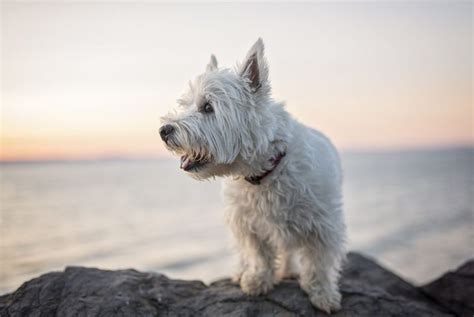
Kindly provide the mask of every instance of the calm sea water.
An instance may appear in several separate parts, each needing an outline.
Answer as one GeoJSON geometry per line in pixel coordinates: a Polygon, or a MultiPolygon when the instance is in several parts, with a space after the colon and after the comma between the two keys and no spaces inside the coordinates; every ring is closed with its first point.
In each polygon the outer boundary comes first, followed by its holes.
{"type": "MultiPolygon", "coordinates": [[[[231,274],[235,264],[230,235],[225,227],[220,194],[220,181],[198,182],[184,175],[179,169],[177,160],[148,160],[144,161],[102,161],[94,162],[5,164],[1,165],[0,262],[0,293],[10,292],[26,280],[51,270],[60,270],[69,265],[82,265],[113,269],[133,267],[140,270],[159,271],[176,278],[213,280],[231,274]]],[[[394,153],[342,154],[345,173],[345,209],[349,232],[349,248],[374,256],[383,264],[413,282],[424,283],[445,271],[455,267],[474,255],[473,195],[474,191],[474,150],[415,151],[394,153]]]]}

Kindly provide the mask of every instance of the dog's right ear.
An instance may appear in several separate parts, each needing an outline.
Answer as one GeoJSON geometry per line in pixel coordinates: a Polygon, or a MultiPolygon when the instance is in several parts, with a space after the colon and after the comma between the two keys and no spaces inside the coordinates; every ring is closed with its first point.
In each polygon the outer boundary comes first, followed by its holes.
{"type": "Polygon", "coordinates": [[[240,76],[246,79],[251,89],[255,92],[261,91],[265,94],[268,89],[268,68],[267,63],[264,56],[264,46],[263,41],[260,37],[256,43],[252,46],[247,55],[242,65],[240,66],[239,71],[240,76]]]}
{"type": "Polygon", "coordinates": [[[210,58],[210,60],[206,68],[206,71],[210,72],[218,69],[218,63],[216,58],[215,55],[212,54],[210,58]]]}
{"type": "Polygon", "coordinates": [[[261,38],[260,37],[250,49],[239,71],[240,75],[246,79],[253,90],[255,92],[267,84],[268,80],[268,69],[267,62],[265,59],[264,53],[265,47],[261,38]]]}

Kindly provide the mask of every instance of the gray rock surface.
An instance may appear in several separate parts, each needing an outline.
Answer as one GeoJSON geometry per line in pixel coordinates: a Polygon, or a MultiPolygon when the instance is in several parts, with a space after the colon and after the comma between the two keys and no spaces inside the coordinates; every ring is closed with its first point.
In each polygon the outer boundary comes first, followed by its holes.
{"type": "Polygon", "coordinates": [[[465,316],[474,317],[474,260],[471,260],[463,265],[455,271],[449,272],[432,282],[426,285],[421,288],[424,293],[442,305],[450,308],[450,310],[460,316],[465,316]]]}
{"type": "MultiPolygon", "coordinates": [[[[243,294],[239,287],[226,279],[215,282],[208,286],[199,281],[184,281],[170,279],[163,275],[154,273],[144,273],[133,270],[125,270],[111,271],[79,267],[69,267],[63,272],[55,272],[46,274],[25,283],[15,292],[0,297],[0,316],[178,316],[324,316],[325,314],[313,308],[295,280],[284,280],[267,296],[251,297],[243,294]]],[[[350,253],[341,281],[341,288],[343,295],[343,309],[333,316],[439,316],[472,315],[473,283],[474,261],[468,262],[456,272],[449,273],[426,286],[418,288],[406,282],[368,258],[356,253],[350,253]]]]}

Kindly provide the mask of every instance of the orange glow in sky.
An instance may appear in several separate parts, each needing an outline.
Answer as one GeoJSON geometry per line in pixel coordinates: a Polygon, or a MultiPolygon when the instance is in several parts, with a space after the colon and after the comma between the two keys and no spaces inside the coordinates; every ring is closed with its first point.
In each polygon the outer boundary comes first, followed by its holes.
{"type": "Polygon", "coordinates": [[[159,117],[175,106],[188,81],[203,71],[211,53],[215,53],[221,66],[231,67],[244,56],[251,44],[261,36],[266,45],[275,99],[285,101],[288,111],[301,121],[326,133],[342,149],[382,149],[473,145],[472,76],[472,2],[424,2],[268,4],[173,4],[118,2],[59,2],[2,2],[2,65],[1,145],[0,160],[57,159],[72,159],[123,156],[139,157],[168,155],[158,137],[159,117]]]}

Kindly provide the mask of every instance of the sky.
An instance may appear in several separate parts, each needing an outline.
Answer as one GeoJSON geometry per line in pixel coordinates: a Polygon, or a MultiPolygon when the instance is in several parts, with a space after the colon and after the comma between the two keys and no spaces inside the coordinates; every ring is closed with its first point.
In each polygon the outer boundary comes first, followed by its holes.
{"type": "Polygon", "coordinates": [[[151,2],[17,2],[1,1],[1,160],[74,159],[122,156],[133,157],[168,156],[158,136],[159,117],[177,105],[176,101],[186,89],[188,81],[203,71],[211,53],[216,55],[220,66],[233,68],[259,36],[264,38],[274,98],[285,102],[287,110],[299,121],[325,132],[341,150],[375,150],[473,145],[472,74],[473,2],[437,1],[409,2],[384,2],[248,3],[167,4],[151,2]]]}

